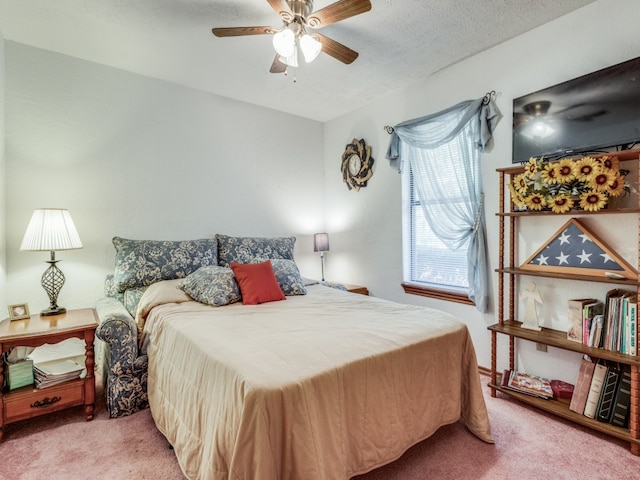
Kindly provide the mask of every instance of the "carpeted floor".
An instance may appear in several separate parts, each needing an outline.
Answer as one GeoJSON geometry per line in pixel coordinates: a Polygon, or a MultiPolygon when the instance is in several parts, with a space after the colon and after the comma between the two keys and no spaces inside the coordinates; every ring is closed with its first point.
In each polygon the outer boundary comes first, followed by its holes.
{"type": "MultiPolygon", "coordinates": [[[[355,478],[361,480],[485,479],[486,480],[581,479],[598,480],[629,478],[640,478],[640,458],[631,455],[626,444],[537,411],[505,397],[491,398],[485,384],[485,394],[496,445],[486,444],[475,437],[460,423],[443,427],[433,436],[410,449],[396,462],[355,478]]],[[[129,478],[160,480],[171,480],[183,478],[173,452],[155,427],[149,409],[120,419],[109,419],[99,391],[97,414],[92,422],[85,422],[81,407],[6,426],[0,449],[0,480],[83,480],[87,479],[106,480],[129,478]]]]}

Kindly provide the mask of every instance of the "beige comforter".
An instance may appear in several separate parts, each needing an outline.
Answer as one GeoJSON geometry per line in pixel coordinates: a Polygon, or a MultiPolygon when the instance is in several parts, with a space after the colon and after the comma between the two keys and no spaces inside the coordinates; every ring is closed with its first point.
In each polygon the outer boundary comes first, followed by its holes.
{"type": "Polygon", "coordinates": [[[493,442],[478,373],[474,348],[466,326],[448,314],[433,309],[404,305],[315,285],[306,296],[289,297],[284,301],[252,306],[238,304],[214,308],[193,301],[163,304],[156,297],[144,324],[149,354],[149,400],[154,421],[173,447],[185,475],[191,479],[320,480],[349,478],[392,461],[413,445],[433,434],[439,427],[462,419],[470,430],[483,441],[493,442]]]}

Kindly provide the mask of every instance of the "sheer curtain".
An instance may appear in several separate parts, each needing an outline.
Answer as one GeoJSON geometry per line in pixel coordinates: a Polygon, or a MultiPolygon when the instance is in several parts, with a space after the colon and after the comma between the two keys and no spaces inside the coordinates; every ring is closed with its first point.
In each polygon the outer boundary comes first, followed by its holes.
{"type": "Polygon", "coordinates": [[[437,237],[454,250],[468,244],[468,263],[469,297],[475,304],[478,310],[484,313],[489,309],[489,278],[480,158],[500,117],[492,100],[485,97],[475,100],[465,101],[438,113],[401,123],[394,127],[386,157],[400,172],[408,161],[414,177],[414,184],[427,221],[437,237]],[[437,198],[444,201],[441,209],[426,209],[430,198],[437,198]]]}

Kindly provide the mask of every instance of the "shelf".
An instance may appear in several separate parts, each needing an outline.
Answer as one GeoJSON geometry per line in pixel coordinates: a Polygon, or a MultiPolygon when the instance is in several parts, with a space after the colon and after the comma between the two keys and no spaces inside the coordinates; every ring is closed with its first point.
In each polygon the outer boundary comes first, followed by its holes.
{"type": "Polygon", "coordinates": [[[614,279],[605,276],[603,270],[587,272],[572,268],[558,272],[544,268],[532,269],[517,267],[523,256],[518,252],[519,230],[526,222],[527,217],[537,220],[536,225],[554,216],[589,217],[591,221],[605,227],[611,217],[598,217],[598,215],[627,215],[622,221],[630,227],[624,234],[639,240],[635,253],[640,257],[640,200],[637,193],[640,188],[639,170],[640,166],[640,149],[611,153],[630,174],[627,179],[632,193],[629,197],[619,197],[609,203],[606,208],[593,212],[574,209],[559,215],[550,211],[514,211],[515,205],[511,202],[509,185],[515,177],[525,171],[525,164],[496,169],[500,177],[498,222],[499,226],[499,254],[498,283],[497,324],[487,327],[491,332],[491,394],[495,397],[498,392],[575,423],[628,442],[632,454],[640,457],[640,357],[598,348],[588,347],[579,342],[568,341],[566,332],[543,328],[539,331],[522,328],[522,323],[515,320],[518,316],[516,289],[516,276],[541,277],[616,286],[640,294],[640,275],[628,273],[632,278],[614,279]],[[513,339],[520,339],[608,361],[629,365],[631,369],[631,394],[629,413],[629,429],[624,429],[586,417],[570,410],[568,404],[554,400],[541,399],[495,385],[500,374],[497,370],[498,360],[498,333],[509,337],[509,369],[516,369],[516,348],[520,346],[513,339]]]}
{"type": "Polygon", "coordinates": [[[638,279],[614,279],[603,276],[596,276],[573,274],[574,273],[566,274],[546,271],[528,270],[517,268],[503,268],[501,269],[496,269],[495,272],[516,275],[521,275],[536,276],[550,278],[566,279],[570,280],[606,283],[620,285],[626,285],[637,289],[639,285],[638,279]]]}
{"type": "Polygon", "coordinates": [[[501,324],[496,324],[488,327],[488,329],[495,332],[562,349],[588,355],[592,357],[618,362],[630,365],[640,365],[640,357],[636,356],[632,356],[599,348],[587,347],[580,343],[567,340],[566,333],[548,328],[543,328],[540,332],[523,328],[521,328],[521,322],[506,320],[501,324]]]}
{"type": "Polygon", "coordinates": [[[629,430],[616,427],[610,424],[601,422],[579,414],[570,410],[568,404],[553,400],[548,400],[535,397],[510,390],[490,383],[489,386],[492,390],[497,391],[540,409],[573,422],[590,428],[617,438],[640,446],[640,440],[632,437],[629,430]]]}
{"type": "Polygon", "coordinates": [[[503,217],[541,216],[552,216],[556,217],[561,216],[576,216],[587,215],[585,216],[608,214],[636,214],[640,212],[640,209],[636,208],[612,208],[608,209],[606,208],[593,212],[589,212],[582,210],[573,210],[563,213],[556,213],[549,210],[535,211],[522,211],[502,212],[496,213],[496,216],[503,217]]]}

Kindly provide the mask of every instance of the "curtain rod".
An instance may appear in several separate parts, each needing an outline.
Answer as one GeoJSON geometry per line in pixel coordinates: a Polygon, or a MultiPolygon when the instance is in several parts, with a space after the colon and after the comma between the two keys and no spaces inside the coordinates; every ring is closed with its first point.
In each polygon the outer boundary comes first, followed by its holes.
{"type": "MultiPolygon", "coordinates": [[[[496,99],[496,92],[497,91],[493,90],[491,91],[486,93],[483,98],[482,103],[484,105],[488,105],[491,101],[496,99]]],[[[387,125],[383,127],[385,131],[389,134],[391,134],[394,132],[394,128],[388,125],[387,125]]]]}

